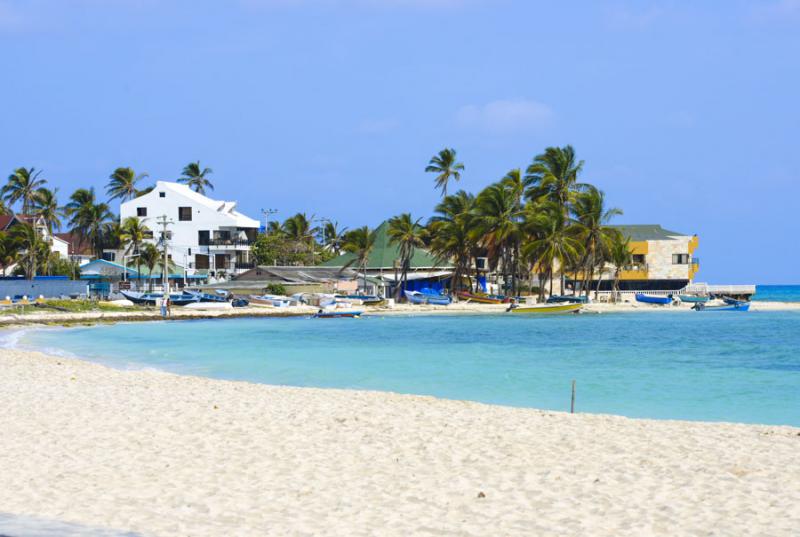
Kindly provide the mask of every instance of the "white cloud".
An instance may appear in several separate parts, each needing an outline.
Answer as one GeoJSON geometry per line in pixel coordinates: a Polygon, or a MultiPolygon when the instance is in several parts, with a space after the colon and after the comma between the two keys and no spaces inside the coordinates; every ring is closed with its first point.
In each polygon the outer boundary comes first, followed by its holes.
{"type": "Polygon", "coordinates": [[[547,126],[555,115],[547,105],[536,101],[523,99],[494,100],[484,105],[466,105],[457,111],[456,120],[458,124],[465,127],[476,128],[496,133],[503,133],[537,129],[547,126]]]}

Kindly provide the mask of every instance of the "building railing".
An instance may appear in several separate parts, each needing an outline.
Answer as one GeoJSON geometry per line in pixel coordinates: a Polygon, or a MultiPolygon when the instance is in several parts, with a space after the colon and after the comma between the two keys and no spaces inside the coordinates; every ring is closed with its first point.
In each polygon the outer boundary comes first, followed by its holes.
{"type": "Polygon", "coordinates": [[[249,270],[257,267],[257,263],[254,261],[250,261],[236,262],[232,261],[220,265],[198,268],[195,262],[189,262],[189,269],[201,271],[226,271],[249,270]]]}
{"type": "Polygon", "coordinates": [[[209,238],[211,239],[202,240],[198,241],[200,246],[232,246],[234,247],[239,246],[251,246],[256,241],[248,239],[239,239],[209,238]]]}

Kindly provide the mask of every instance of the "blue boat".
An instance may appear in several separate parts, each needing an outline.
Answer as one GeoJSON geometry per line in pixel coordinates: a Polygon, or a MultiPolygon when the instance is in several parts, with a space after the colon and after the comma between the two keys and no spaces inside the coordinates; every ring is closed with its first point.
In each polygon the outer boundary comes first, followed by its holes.
{"type": "Polygon", "coordinates": [[[232,295],[228,291],[222,290],[215,290],[215,293],[207,293],[200,291],[186,291],[187,293],[198,296],[200,302],[226,302],[232,299],[232,295]]]}
{"type": "Polygon", "coordinates": [[[694,303],[692,304],[701,303],[706,303],[711,299],[707,296],[691,295],[681,294],[677,296],[681,302],[688,303],[694,303]]]}
{"type": "MultiPolygon", "coordinates": [[[[163,293],[144,293],[128,291],[119,291],[125,298],[138,305],[142,305],[155,306],[158,300],[163,298],[163,293]]],[[[177,306],[181,306],[192,303],[200,302],[200,297],[196,294],[184,292],[178,293],[169,293],[169,299],[171,304],[177,306]]]]}
{"type": "Polygon", "coordinates": [[[428,288],[424,288],[419,291],[404,291],[405,296],[411,303],[416,304],[448,305],[452,302],[452,298],[449,296],[440,294],[435,291],[428,288]]]}
{"type": "Polygon", "coordinates": [[[639,302],[652,304],[667,305],[672,304],[673,300],[671,295],[666,297],[662,296],[650,295],[642,293],[637,293],[635,296],[636,301],[639,302]]]}
{"type": "Polygon", "coordinates": [[[737,311],[744,312],[749,311],[750,303],[745,301],[736,301],[733,303],[727,303],[726,305],[716,306],[709,306],[703,303],[694,304],[693,309],[697,311],[737,311]]]}
{"type": "Polygon", "coordinates": [[[360,317],[363,312],[361,311],[348,311],[340,310],[342,311],[330,310],[321,310],[314,314],[312,318],[356,318],[360,317]]]}

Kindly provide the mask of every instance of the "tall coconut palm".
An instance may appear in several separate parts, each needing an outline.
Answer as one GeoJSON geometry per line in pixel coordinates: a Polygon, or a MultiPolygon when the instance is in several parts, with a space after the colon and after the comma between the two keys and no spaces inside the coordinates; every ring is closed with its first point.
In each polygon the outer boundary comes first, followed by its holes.
{"type": "Polygon", "coordinates": [[[41,234],[31,224],[23,223],[14,227],[11,232],[15,238],[16,243],[20,249],[19,258],[19,262],[24,271],[25,278],[29,280],[34,278],[37,274],[37,269],[45,254],[49,254],[49,249],[42,239],[41,234]]]}
{"type": "Polygon", "coordinates": [[[41,219],[50,236],[61,227],[61,221],[62,211],[58,204],[57,197],[58,189],[50,190],[43,187],[37,190],[33,199],[33,213],[41,219]]]}
{"type": "Polygon", "coordinates": [[[70,201],[65,207],[65,212],[69,219],[69,226],[77,234],[80,239],[89,241],[92,245],[96,256],[101,257],[108,224],[113,220],[113,214],[106,203],[97,203],[94,187],[89,189],[77,189],[70,197],[70,201]]]}
{"type": "Polygon", "coordinates": [[[131,167],[118,167],[109,177],[109,181],[106,188],[107,195],[109,196],[109,201],[119,199],[124,202],[135,198],[141,195],[141,191],[137,189],[137,183],[150,176],[146,173],[137,174],[131,167]]]}
{"type": "Polygon", "coordinates": [[[155,269],[159,264],[163,264],[163,259],[162,254],[154,244],[150,243],[144,243],[139,252],[138,261],[144,264],[148,269],[148,290],[152,291],[153,276],[155,269]]]}
{"type": "Polygon", "coordinates": [[[562,148],[558,147],[548,147],[543,154],[537,155],[527,169],[525,178],[529,183],[528,199],[535,199],[545,197],[559,206],[566,216],[577,192],[584,190],[588,186],[578,182],[578,177],[585,162],[576,160],[575,152],[572,146],[568,145],[562,148]]]}
{"type": "Polygon", "coordinates": [[[290,241],[294,243],[295,250],[299,253],[305,250],[309,255],[313,264],[314,241],[314,237],[317,232],[317,228],[312,228],[311,220],[307,217],[305,213],[299,213],[287,219],[283,224],[283,233],[290,241]]]}
{"type": "Polygon", "coordinates": [[[363,288],[365,293],[367,288],[367,276],[366,274],[369,257],[373,251],[377,235],[375,230],[370,230],[368,225],[348,231],[344,236],[342,247],[343,250],[354,254],[354,260],[349,264],[355,264],[363,274],[363,288]]]}
{"type": "Polygon", "coordinates": [[[572,225],[556,202],[546,202],[535,206],[530,206],[526,212],[526,224],[532,232],[521,248],[521,254],[535,269],[540,275],[540,299],[544,297],[544,288],[543,283],[549,279],[549,293],[552,297],[554,275],[557,266],[562,279],[565,268],[579,259],[582,254],[582,244],[580,238],[580,231],[576,226],[572,225]]]}
{"type": "Polygon", "coordinates": [[[407,278],[413,256],[416,248],[424,247],[424,240],[425,230],[421,227],[419,223],[421,219],[413,220],[410,213],[404,213],[390,219],[388,223],[387,235],[389,239],[389,244],[398,246],[401,266],[402,267],[401,286],[397,286],[394,297],[398,300],[402,297],[401,290],[405,292],[407,285],[407,278]]]}
{"type": "Polygon", "coordinates": [[[509,190],[510,190],[516,202],[518,210],[522,208],[523,199],[533,181],[529,176],[523,176],[521,169],[517,168],[511,170],[500,180],[500,184],[509,190]]]}
{"type": "Polygon", "coordinates": [[[484,189],[476,198],[473,235],[486,250],[491,266],[496,267],[501,266],[504,285],[507,290],[515,291],[517,284],[517,259],[515,259],[515,246],[520,238],[519,218],[521,214],[512,191],[497,182],[484,189]],[[509,280],[512,280],[511,285],[509,290],[509,280]]]}
{"type": "Polygon", "coordinates": [[[624,269],[632,264],[633,260],[633,255],[630,246],[631,239],[619,232],[615,232],[610,245],[608,260],[614,268],[614,280],[612,290],[612,298],[615,303],[619,298],[619,286],[621,274],[624,269]]]}
{"type": "Polygon", "coordinates": [[[464,169],[464,165],[456,160],[456,150],[451,148],[444,148],[436,155],[431,158],[428,165],[424,171],[437,174],[435,178],[435,188],[440,188],[442,192],[442,198],[446,197],[448,184],[451,179],[458,181],[461,177],[461,173],[464,169]]]}
{"type": "Polygon", "coordinates": [[[138,217],[128,217],[121,223],[121,241],[125,249],[125,256],[136,255],[137,279],[137,288],[140,287],[141,261],[140,249],[145,239],[152,235],[151,231],[138,217]]]}
{"type": "Polygon", "coordinates": [[[325,246],[332,250],[335,255],[340,255],[345,234],[347,232],[347,228],[340,228],[337,222],[326,221],[323,230],[323,241],[325,246]]]}
{"type": "Polygon", "coordinates": [[[589,187],[586,191],[576,196],[574,206],[577,227],[579,231],[583,245],[583,256],[581,264],[583,270],[584,290],[587,297],[589,293],[589,287],[596,269],[600,270],[598,281],[598,289],[602,274],[603,267],[607,259],[613,239],[617,231],[607,225],[613,217],[623,214],[619,208],[606,208],[604,193],[594,187],[589,187]]]}
{"type": "Polygon", "coordinates": [[[183,169],[182,176],[178,180],[178,182],[184,183],[196,192],[201,194],[205,194],[207,190],[214,190],[214,186],[207,177],[214,172],[211,168],[201,168],[199,161],[188,163],[183,169]]]}
{"type": "Polygon", "coordinates": [[[446,197],[435,208],[436,214],[429,221],[428,228],[431,239],[430,250],[439,261],[446,262],[453,261],[455,266],[451,287],[455,292],[460,288],[462,276],[467,276],[471,288],[471,280],[469,276],[469,266],[472,258],[476,252],[477,244],[472,234],[472,229],[474,218],[473,211],[475,204],[475,197],[462,190],[446,197]]]}
{"type": "Polygon", "coordinates": [[[46,180],[40,178],[41,171],[37,171],[33,168],[27,169],[22,167],[15,170],[8,178],[8,182],[2,189],[2,196],[4,200],[10,206],[19,201],[21,202],[21,210],[23,214],[28,215],[33,206],[37,190],[46,184],[46,180]]]}

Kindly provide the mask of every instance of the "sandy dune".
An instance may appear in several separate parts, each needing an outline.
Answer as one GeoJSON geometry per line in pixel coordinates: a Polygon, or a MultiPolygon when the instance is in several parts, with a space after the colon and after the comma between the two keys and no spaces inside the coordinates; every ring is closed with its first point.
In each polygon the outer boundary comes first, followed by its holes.
{"type": "Polygon", "coordinates": [[[800,428],[639,420],[599,415],[573,415],[384,393],[280,387],[220,381],[145,371],[118,371],[98,365],[22,351],[0,350],[0,512],[162,536],[277,535],[760,535],[797,535],[800,519],[800,428]]]}

